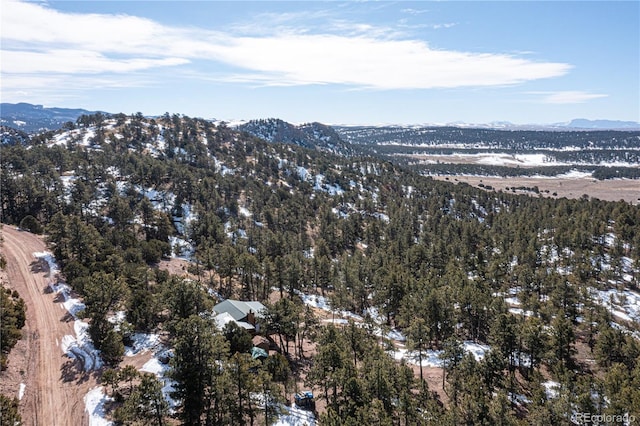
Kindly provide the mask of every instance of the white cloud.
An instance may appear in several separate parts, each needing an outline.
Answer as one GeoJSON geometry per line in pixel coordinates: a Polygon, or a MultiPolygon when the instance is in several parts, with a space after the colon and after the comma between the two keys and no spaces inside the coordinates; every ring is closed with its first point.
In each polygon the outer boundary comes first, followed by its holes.
{"type": "MultiPolygon", "coordinates": [[[[3,90],[17,88],[9,86],[13,80],[4,78],[13,75],[28,75],[35,76],[56,73],[71,75],[107,74],[122,74],[205,61],[231,66],[239,70],[235,74],[223,76],[219,80],[268,85],[292,85],[337,84],[370,89],[415,89],[500,86],[565,75],[572,66],[564,63],[538,62],[507,54],[480,53],[433,49],[425,41],[399,38],[385,30],[364,23],[344,33],[316,34],[294,29],[250,36],[241,36],[198,28],[185,28],[166,26],[148,19],[125,15],[83,14],[60,12],[39,4],[12,1],[3,3],[2,26],[2,58],[3,90]]],[[[211,74],[219,75],[221,70],[212,70],[211,74]]]]}
{"type": "Polygon", "coordinates": [[[584,103],[593,99],[603,98],[609,95],[605,94],[590,93],[582,91],[558,91],[556,92],[528,92],[529,94],[542,96],[541,100],[543,103],[554,104],[573,104],[584,103]]]}
{"type": "Polygon", "coordinates": [[[30,102],[36,104],[47,104],[52,105],[65,100],[82,98],[86,92],[97,88],[106,89],[117,89],[135,87],[146,87],[154,85],[154,81],[147,77],[138,75],[116,74],[106,76],[96,75],[85,76],[81,75],[75,75],[71,78],[65,74],[2,74],[2,102],[30,102]]]}
{"type": "Polygon", "coordinates": [[[217,48],[216,59],[248,69],[268,73],[276,77],[272,83],[323,84],[345,84],[377,89],[409,89],[448,88],[466,86],[489,86],[513,84],[535,79],[553,77],[565,74],[570,67],[566,64],[556,63],[538,63],[503,54],[482,54],[431,49],[425,42],[414,40],[390,40],[365,37],[346,37],[334,35],[278,35],[266,38],[234,38],[229,45],[217,48]]]}
{"type": "Polygon", "coordinates": [[[429,26],[430,28],[434,29],[451,28],[457,25],[456,23],[445,23],[441,24],[433,24],[429,26]]]}

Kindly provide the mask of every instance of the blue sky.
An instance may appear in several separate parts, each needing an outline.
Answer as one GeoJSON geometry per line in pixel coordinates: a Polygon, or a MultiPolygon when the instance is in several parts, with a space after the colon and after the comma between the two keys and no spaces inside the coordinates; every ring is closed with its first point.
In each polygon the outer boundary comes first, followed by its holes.
{"type": "Polygon", "coordinates": [[[277,117],[294,123],[316,121],[335,124],[432,123],[509,121],[517,124],[562,122],[578,118],[640,121],[640,1],[493,1],[413,1],[290,2],[262,1],[46,1],[28,2],[1,0],[1,102],[27,102],[53,106],[153,115],[166,112],[226,120],[277,117]]]}

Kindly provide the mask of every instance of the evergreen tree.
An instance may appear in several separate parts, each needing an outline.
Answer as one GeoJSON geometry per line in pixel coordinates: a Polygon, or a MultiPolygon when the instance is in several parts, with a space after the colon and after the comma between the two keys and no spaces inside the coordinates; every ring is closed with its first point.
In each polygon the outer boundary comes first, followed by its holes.
{"type": "Polygon", "coordinates": [[[224,365],[228,356],[228,345],[222,336],[215,333],[215,328],[211,321],[202,318],[196,315],[192,315],[179,321],[176,326],[174,349],[176,355],[171,359],[172,366],[171,377],[176,381],[174,397],[181,402],[179,417],[185,424],[196,425],[202,425],[205,418],[223,419],[224,411],[224,402],[227,396],[219,380],[225,374],[224,365]]]}
{"type": "Polygon", "coordinates": [[[22,424],[22,419],[18,409],[19,405],[17,398],[9,398],[2,394],[0,394],[0,424],[5,425],[18,425],[22,424]]]}

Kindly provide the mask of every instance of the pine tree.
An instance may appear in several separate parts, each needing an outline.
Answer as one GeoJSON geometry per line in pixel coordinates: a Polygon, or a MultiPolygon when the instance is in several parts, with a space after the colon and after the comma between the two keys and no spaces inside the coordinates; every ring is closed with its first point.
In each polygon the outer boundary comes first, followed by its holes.
{"type": "Polygon", "coordinates": [[[252,399],[251,394],[263,390],[257,372],[259,361],[255,360],[248,354],[235,353],[231,357],[227,365],[230,381],[232,385],[230,391],[232,404],[230,408],[230,414],[234,424],[247,424],[246,417],[249,417],[249,424],[253,426],[257,412],[256,402],[252,399]]]}
{"type": "Polygon", "coordinates": [[[420,382],[424,384],[423,366],[422,362],[424,353],[429,347],[429,337],[428,326],[425,320],[421,316],[413,319],[406,331],[407,342],[408,344],[408,350],[417,351],[418,355],[418,360],[420,368],[420,382]]]}
{"type": "MultiPolygon", "coordinates": [[[[464,354],[462,346],[459,340],[455,337],[451,337],[446,339],[443,345],[443,351],[440,357],[443,361],[443,388],[445,388],[445,379],[446,375],[451,373],[451,371],[455,370],[462,360],[464,354]]],[[[458,382],[453,385],[454,394],[449,396],[453,399],[454,405],[457,404],[457,398],[458,382]]]]}
{"type": "Polygon", "coordinates": [[[19,405],[18,399],[16,398],[11,399],[0,393],[0,424],[5,425],[18,425],[22,424],[22,419],[18,409],[19,405]]]}
{"type": "Polygon", "coordinates": [[[175,327],[175,334],[176,338],[174,346],[175,355],[171,362],[173,367],[171,371],[171,376],[176,382],[174,396],[177,400],[182,401],[179,416],[185,424],[196,425],[201,425],[205,414],[209,417],[221,418],[222,401],[226,401],[226,397],[218,386],[218,380],[224,373],[223,365],[228,356],[228,345],[222,336],[215,333],[215,327],[212,321],[200,317],[195,314],[178,322],[175,327]]]}

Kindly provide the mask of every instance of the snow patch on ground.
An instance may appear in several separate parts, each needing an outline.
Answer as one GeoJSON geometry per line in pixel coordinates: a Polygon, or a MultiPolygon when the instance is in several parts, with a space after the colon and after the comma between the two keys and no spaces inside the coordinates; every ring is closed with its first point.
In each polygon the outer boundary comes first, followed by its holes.
{"type": "Polygon", "coordinates": [[[85,409],[89,414],[89,426],[109,426],[113,425],[113,422],[108,421],[104,418],[106,414],[105,409],[105,404],[113,400],[103,393],[103,387],[95,387],[87,393],[88,394],[84,397],[85,409]]]}
{"type": "Polygon", "coordinates": [[[331,311],[330,305],[328,299],[322,296],[314,295],[301,294],[300,296],[302,299],[303,303],[309,306],[327,311],[331,311]]]}
{"type": "Polygon", "coordinates": [[[510,401],[513,403],[520,405],[527,405],[531,403],[531,400],[527,397],[525,395],[514,393],[509,392],[508,396],[510,401]]]}
{"type": "Polygon", "coordinates": [[[156,349],[160,347],[160,336],[157,334],[135,333],[130,336],[133,342],[131,346],[125,346],[125,356],[130,357],[147,352],[147,351],[156,349]]]}
{"type": "Polygon", "coordinates": [[[83,371],[89,371],[101,368],[103,364],[100,356],[100,352],[94,346],[88,334],[88,330],[89,324],[77,319],[74,323],[75,336],[71,335],[65,335],[62,339],[61,346],[63,351],[71,358],[79,360],[83,366],[83,371]]]}
{"type": "Polygon", "coordinates": [[[174,400],[171,395],[175,390],[174,386],[176,382],[167,377],[167,373],[170,368],[170,366],[161,362],[156,355],[146,362],[140,370],[142,372],[147,372],[155,375],[161,382],[163,386],[162,389],[162,393],[170,408],[170,412],[175,412],[175,410],[178,405],[178,401],[174,400]]]}
{"type": "Polygon", "coordinates": [[[593,172],[585,172],[579,171],[574,169],[566,173],[560,174],[555,177],[559,178],[578,179],[592,178],[593,174],[593,172]]]}
{"type": "Polygon", "coordinates": [[[315,182],[314,189],[317,191],[324,191],[333,196],[338,195],[344,194],[344,190],[338,185],[332,185],[324,182],[325,176],[320,174],[315,177],[315,182]]]}
{"type": "Polygon", "coordinates": [[[346,325],[350,322],[348,320],[340,318],[336,319],[326,319],[321,322],[328,323],[330,323],[342,325],[346,325]]]}
{"type": "Polygon", "coordinates": [[[532,311],[526,310],[526,311],[520,308],[509,308],[509,312],[515,315],[519,315],[520,316],[524,315],[526,317],[530,317],[534,316],[534,313],[532,311]]]}
{"type": "Polygon", "coordinates": [[[553,399],[557,398],[559,394],[560,384],[560,383],[550,380],[549,381],[543,382],[542,385],[544,386],[547,399],[553,399]]]}
{"type": "Polygon", "coordinates": [[[490,350],[490,346],[480,344],[470,341],[464,341],[463,344],[464,351],[473,355],[476,361],[480,361],[484,358],[486,353],[490,350]]]}
{"type": "Polygon", "coordinates": [[[600,290],[590,289],[590,292],[595,302],[608,308],[613,315],[626,321],[640,323],[640,294],[636,292],[627,289],[618,291],[614,289],[604,290],[600,290]]]}
{"type": "MultiPolygon", "coordinates": [[[[348,319],[352,319],[360,326],[364,325],[364,320],[363,316],[349,311],[339,311],[331,308],[329,300],[323,296],[315,295],[310,295],[299,293],[299,295],[302,299],[303,303],[309,306],[330,312],[341,317],[324,321],[342,325],[348,324],[348,319]]],[[[396,329],[392,329],[384,333],[381,327],[374,327],[371,332],[377,336],[384,336],[389,339],[404,342],[406,339],[402,332],[396,329]]],[[[376,308],[368,308],[364,314],[370,316],[375,323],[380,326],[386,322],[385,318],[380,315],[376,308]]]]}
{"type": "MultiPolygon", "coordinates": [[[[441,350],[431,350],[423,351],[422,356],[422,362],[420,365],[419,355],[417,351],[409,351],[403,348],[393,350],[393,357],[398,361],[404,360],[409,363],[424,367],[437,367],[441,368],[444,366],[444,362],[441,358],[443,351],[441,350]]],[[[490,350],[489,346],[480,344],[470,341],[464,341],[462,345],[464,352],[472,354],[477,361],[481,361],[484,357],[486,353],[490,350]]]]}
{"type": "Polygon", "coordinates": [[[401,342],[405,342],[406,338],[403,333],[396,329],[391,329],[386,335],[386,337],[392,340],[400,341],[401,342]]]}
{"type": "Polygon", "coordinates": [[[501,153],[482,153],[478,154],[454,154],[454,156],[459,157],[471,158],[476,159],[478,163],[492,165],[509,165],[532,166],[554,166],[569,165],[566,163],[558,162],[543,154],[523,154],[513,155],[501,153]]]}
{"type": "Polygon", "coordinates": [[[191,243],[181,238],[176,237],[172,236],[173,237],[169,237],[169,242],[172,249],[172,257],[175,258],[191,261],[195,253],[195,249],[191,243]]]}
{"type": "Polygon", "coordinates": [[[20,383],[19,387],[18,396],[18,400],[22,400],[22,397],[23,399],[26,388],[26,384],[22,383],[20,383]]]}
{"type": "Polygon", "coordinates": [[[49,277],[55,277],[60,271],[58,266],[52,253],[44,251],[46,252],[33,252],[33,256],[39,259],[43,260],[48,264],[49,272],[49,277]]]}
{"type": "Polygon", "coordinates": [[[312,412],[307,410],[301,409],[292,404],[290,407],[281,407],[285,413],[281,415],[273,426],[315,426],[316,424],[315,418],[312,412]]]}
{"type": "Polygon", "coordinates": [[[65,335],[62,339],[62,349],[65,354],[71,358],[79,360],[83,366],[84,371],[89,371],[95,369],[99,369],[103,364],[100,356],[100,352],[95,348],[87,331],[89,326],[86,322],[79,320],[77,314],[85,309],[85,304],[78,299],[71,297],[72,290],[68,285],[62,282],[58,282],[59,276],[59,268],[53,255],[49,252],[36,252],[32,254],[37,258],[44,260],[49,266],[50,287],[53,292],[61,295],[64,301],[62,305],[75,320],[74,325],[74,329],[75,335],[65,335]]]}
{"type": "Polygon", "coordinates": [[[399,348],[401,349],[394,350],[392,354],[396,361],[401,361],[403,360],[411,364],[412,364],[424,367],[436,367],[443,368],[443,361],[440,357],[443,351],[433,350],[427,350],[422,353],[422,363],[420,363],[419,356],[418,352],[411,352],[403,348],[399,348]]]}

